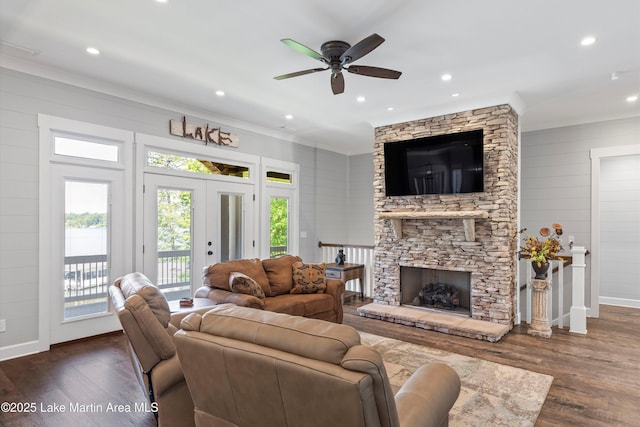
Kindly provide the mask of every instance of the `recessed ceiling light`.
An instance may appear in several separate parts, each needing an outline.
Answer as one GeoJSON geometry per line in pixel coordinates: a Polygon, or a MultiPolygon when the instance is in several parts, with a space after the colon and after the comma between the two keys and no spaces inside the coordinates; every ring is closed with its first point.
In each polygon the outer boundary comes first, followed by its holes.
{"type": "Polygon", "coordinates": [[[356,98],[357,102],[362,103],[366,101],[366,98],[363,96],[359,96],[356,98]]]}
{"type": "Polygon", "coordinates": [[[224,96],[225,96],[225,92],[221,90],[217,90],[215,93],[216,95],[221,97],[224,96]]]}
{"type": "Polygon", "coordinates": [[[292,120],[293,119],[293,115],[292,114],[289,114],[285,115],[285,118],[289,120],[292,120]]]}
{"type": "Polygon", "coordinates": [[[385,109],[388,111],[393,111],[394,109],[394,107],[392,106],[390,106],[385,109]]]}
{"type": "Polygon", "coordinates": [[[587,36],[581,40],[581,45],[584,46],[589,46],[595,43],[596,39],[595,37],[591,36],[587,36]]]}
{"type": "Polygon", "coordinates": [[[452,93],[451,96],[454,97],[458,97],[460,94],[456,92],[457,93],[452,93]]]}
{"type": "Polygon", "coordinates": [[[444,81],[448,81],[452,79],[452,76],[449,74],[443,74],[441,77],[442,80],[444,81]]]}
{"type": "Polygon", "coordinates": [[[633,95],[626,98],[626,101],[630,103],[634,103],[634,102],[638,101],[638,95],[633,95]]]}
{"type": "Polygon", "coordinates": [[[169,1],[167,0],[155,0],[156,2],[161,3],[166,3],[169,1]]]}
{"type": "Polygon", "coordinates": [[[95,55],[99,55],[100,53],[100,52],[97,48],[93,47],[89,47],[85,50],[90,54],[95,55]]]}

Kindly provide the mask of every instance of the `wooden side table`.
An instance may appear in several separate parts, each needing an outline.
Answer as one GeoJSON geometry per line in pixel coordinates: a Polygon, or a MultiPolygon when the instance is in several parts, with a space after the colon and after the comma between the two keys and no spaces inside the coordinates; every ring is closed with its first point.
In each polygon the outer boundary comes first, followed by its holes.
{"type": "Polygon", "coordinates": [[[169,303],[170,311],[172,314],[177,313],[187,312],[194,311],[198,309],[215,306],[216,304],[214,301],[208,298],[193,298],[193,306],[187,307],[181,307],[179,301],[180,300],[176,300],[168,301],[169,303]]]}
{"type": "Polygon", "coordinates": [[[358,279],[360,291],[360,298],[363,299],[364,295],[363,289],[364,285],[364,275],[365,267],[363,264],[347,263],[340,265],[333,263],[328,263],[326,266],[326,278],[341,279],[346,283],[348,281],[358,279]]]}

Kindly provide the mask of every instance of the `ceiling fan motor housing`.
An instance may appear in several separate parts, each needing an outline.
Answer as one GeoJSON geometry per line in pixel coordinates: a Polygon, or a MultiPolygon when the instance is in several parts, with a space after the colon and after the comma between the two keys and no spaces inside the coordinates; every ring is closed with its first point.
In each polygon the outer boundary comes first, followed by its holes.
{"type": "Polygon", "coordinates": [[[352,46],[348,43],[343,41],[329,41],[321,44],[321,51],[324,57],[328,59],[331,64],[335,62],[339,64],[341,63],[340,57],[352,46]]]}

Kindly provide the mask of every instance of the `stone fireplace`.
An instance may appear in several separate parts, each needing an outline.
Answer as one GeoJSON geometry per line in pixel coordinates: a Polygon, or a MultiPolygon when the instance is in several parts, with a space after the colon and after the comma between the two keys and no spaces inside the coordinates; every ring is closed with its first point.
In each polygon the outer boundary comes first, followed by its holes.
{"type": "MultiPolygon", "coordinates": [[[[508,331],[513,327],[516,309],[515,291],[517,236],[518,160],[518,116],[510,105],[500,105],[491,107],[380,127],[375,129],[374,162],[374,224],[375,240],[374,273],[375,278],[373,306],[378,310],[380,305],[409,307],[414,304],[403,299],[406,292],[400,285],[406,267],[461,274],[468,277],[468,287],[464,291],[468,300],[467,315],[472,319],[505,325],[508,331]],[[446,195],[429,194],[389,197],[385,195],[384,164],[384,143],[466,131],[483,128],[484,166],[484,192],[446,195]]],[[[367,316],[366,305],[360,314],[367,316]]]]}

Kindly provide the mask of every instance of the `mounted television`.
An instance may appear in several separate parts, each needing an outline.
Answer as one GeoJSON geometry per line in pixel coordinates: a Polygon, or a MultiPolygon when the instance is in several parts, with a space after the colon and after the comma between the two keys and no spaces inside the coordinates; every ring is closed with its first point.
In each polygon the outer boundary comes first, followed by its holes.
{"type": "Polygon", "coordinates": [[[384,144],[385,172],[386,196],[396,196],[434,194],[444,194],[475,193],[484,191],[483,129],[464,132],[428,137],[384,144]]]}

